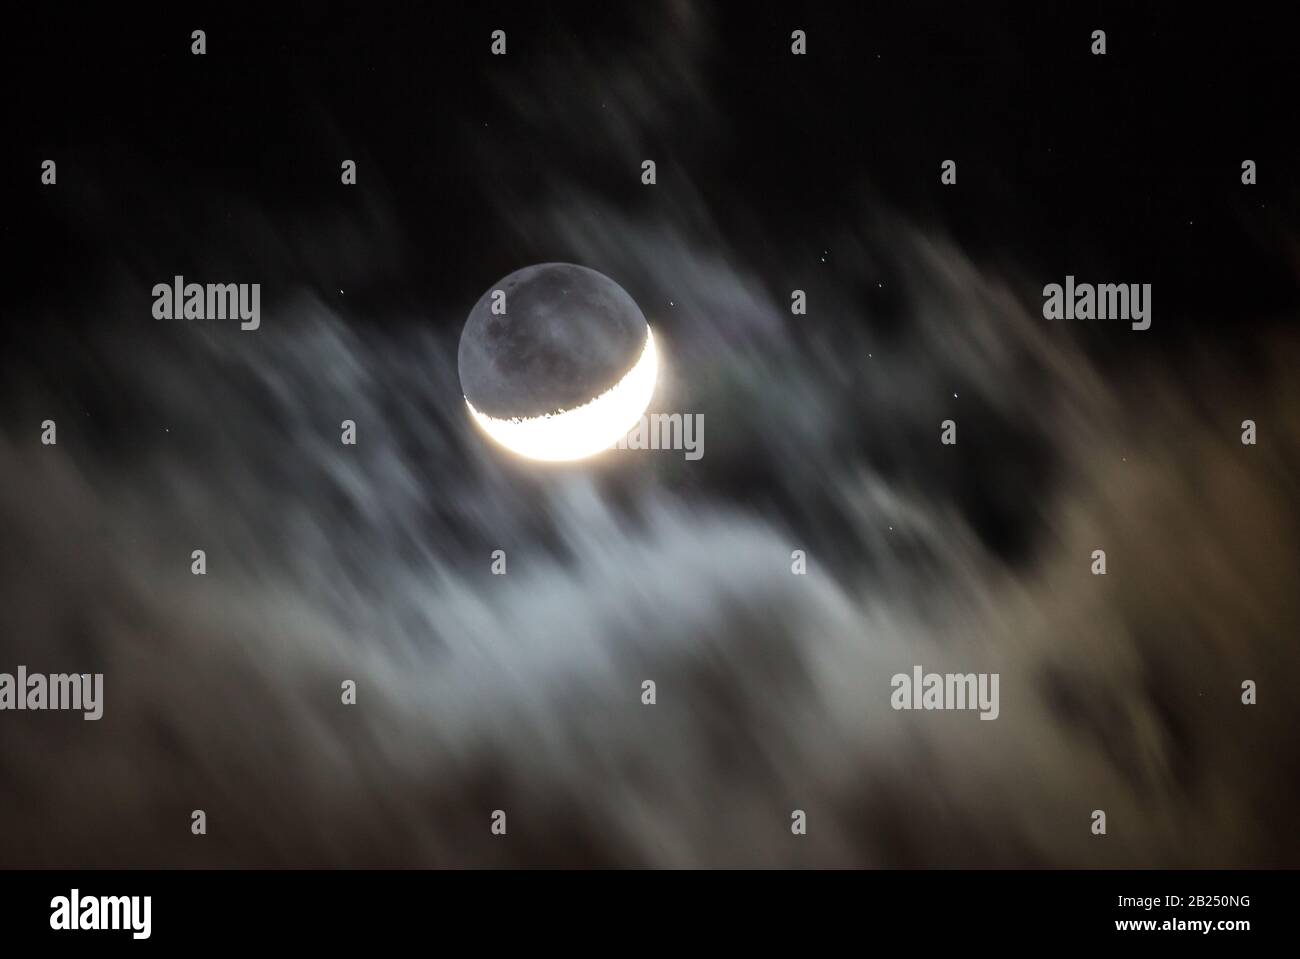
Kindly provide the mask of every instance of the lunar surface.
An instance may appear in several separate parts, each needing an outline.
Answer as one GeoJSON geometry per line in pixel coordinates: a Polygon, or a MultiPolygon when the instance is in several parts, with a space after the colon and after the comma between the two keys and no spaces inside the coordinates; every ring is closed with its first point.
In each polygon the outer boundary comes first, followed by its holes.
{"type": "Polygon", "coordinates": [[[527,267],[510,274],[485,291],[470,313],[459,344],[458,366],[463,392],[472,417],[490,437],[520,455],[543,460],[582,459],[611,446],[635,424],[650,402],[657,378],[658,358],[653,336],[637,304],[616,282],[593,270],[573,264],[549,263],[527,267]]]}

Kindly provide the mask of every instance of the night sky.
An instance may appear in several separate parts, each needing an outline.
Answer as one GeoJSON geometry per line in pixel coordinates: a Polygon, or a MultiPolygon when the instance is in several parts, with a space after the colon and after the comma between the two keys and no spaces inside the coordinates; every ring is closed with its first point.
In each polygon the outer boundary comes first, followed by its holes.
{"type": "Polygon", "coordinates": [[[1254,7],[1004,5],[535,2],[371,5],[109,15],[29,7],[7,14],[3,234],[7,240],[0,374],[0,668],[105,673],[105,717],[0,712],[0,865],[1297,866],[1300,848],[1290,817],[1300,782],[1293,696],[1300,618],[1299,151],[1294,34],[1254,7]],[[565,467],[536,467],[497,450],[466,419],[455,347],[469,310],[503,275],[548,260],[599,269],[630,293],[664,345],[666,369],[652,408],[704,414],[705,456],[632,450],[565,467]],[[1000,718],[891,710],[890,675],[925,669],[1001,672],[1000,718]],[[221,320],[154,320],[152,286],[185,280],[262,284],[261,329],[221,320]],[[1152,325],[1043,319],[1043,286],[1085,281],[1152,284],[1152,325]],[[510,813],[508,837],[488,833],[493,809],[510,813]],[[339,445],[342,419],[357,421],[358,445],[339,445]],[[1108,836],[1089,833],[1092,810],[1107,809],[1108,836]],[[790,810],[807,810],[808,835],[791,835],[790,810]],[[191,576],[190,550],[203,547],[210,572],[191,576]],[[940,421],[958,423],[958,445],[940,445],[940,421]],[[42,420],[58,422],[58,446],[41,445],[42,420]],[[488,571],[496,548],[510,555],[506,577],[488,571]],[[508,54],[490,55],[492,30],[507,31],[508,54]],[[808,54],[791,55],[791,30],[807,31],[808,54]],[[1259,681],[1258,704],[1241,704],[1242,681],[1259,681]],[[808,315],[791,315],[793,289],[807,291],[808,315]],[[202,808],[209,834],[191,835],[190,811],[202,808]],[[1095,548],[1107,550],[1107,575],[1089,573],[1095,548]],[[191,30],[206,30],[207,54],[191,55],[191,30]],[[1106,30],[1107,55],[1090,54],[1092,30],[1106,30]],[[1258,445],[1240,443],[1245,418],[1258,422],[1258,445]],[[358,682],[356,706],[338,700],[345,679],[358,682]],[[808,575],[790,573],[795,549],[807,551],[808,575]],[[43,160],[57,161],[57,185],[41,184],[43,160]],[[940,184],[945,159],[958,162],[957,184],[940,184]]]}

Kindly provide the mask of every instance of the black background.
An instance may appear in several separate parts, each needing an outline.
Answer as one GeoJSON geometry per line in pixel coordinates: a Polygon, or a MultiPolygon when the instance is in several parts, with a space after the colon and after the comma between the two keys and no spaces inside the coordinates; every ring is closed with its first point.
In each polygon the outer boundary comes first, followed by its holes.
{"type": "Polygon", "coordinates": [[[601,876],[579,873],[259,872],[53,872],[7,877],[1,910],[10,940],[93,947],[142,947],[124,931],[50,931],[50,899],[78,889],[80,895],[150,895],[153,948],[201,941],[211,947],[291,941],[300,946],[370,946],[447,934],[466,946],[552,948],[595,943],[617,950],[652,950],[674,944],[791,949],[860,947],[929,949],[943,943],[978,952],[1004,943],[1058,945],[1061,941],[1171,950],[1203,949],[1224,950],[1279,941],[1285,931],[1295,873],[1208,871],[1099,871],[1066,873],[962,871],[920,872],[727,873],[629,872],[601,876]],[[1249,921],[1250,929],[1200,931],[1115,929],[1115,921],[1249,921]],[[1213,908],[1165,907],[1165,896],[1234,897],[1249,904],[1213,908]],[[1118,905],[1119,896],[1160,899],[1154,909],[1118,905]]]}
{"type": "MultiPolygon", "coordinates": [[[[589,110],[609,92],[566,71],[565,50],[635,51],[648,34],[674,30],[673,6],[553,3],[476,4],[453,12],[434,5],[266,5],[248,10],[64,11],[33,5],[8,14],[6,218],[12,313],[36,308],[61,324],[93,323],[97,284],[125,256],[179,272],[220,263],[239,275],[262,276],[268,265],[246,222],[228,217],[227,200],[251,205],[280,225],[309,232],[323,214],[353,219],[374,246],[311,265],[280,281],[344,288],[355,308],[472,303],[487,282],[522,262],[566,258],[564,248],[518,249],[500,197],[528,197],[554,178],[572,179],[624,209],[656,203],[634,167],[612,164],[615,132],[595,126],[581,132],[529,123],[509,101],[510,75],[551,78],[541,96],[589,110]],[[392,200],[397,222],[367,225],[364,204],[377,191],[392,200]],[[358,161],[361,187],[341,188],[338,165],[345,157],[358,161]],[[59,162],[59,188],[41,188],[40,162],[59,162]],[[509,55],[489,55],[490,32],[507,29],[509,55]],[[208,54],[190,55],[190,31],[207,30],[208,54]],[[484,148],[500,162],[482,169],[484,148]]],[[[704,122],[685,105],[661,141],[644,144],[669,191],[675,166],[689,172],[736,243],[768,230],[807,238],[811,250],[848,195],[868,182],[908,217],[946,229],[989,262],[1012,261],[1047,277],[1103,275],[1156,285],[1162,315],[1143,348],[1177,349],[1189,324],[1210,333],[1295,306],[1295,247],[1281,233],[1297,214],[1294,38],[1288,24],[1253,4],[1202,10],[1176,4],[1096,5],[746,4],[701,5],[722,42],[710,46],[706,70],[720,123],[704,122]],[[956,189],[939,185],[939,163],[951,157],[960,165],[956,189]],[[809,55],[791,57],[789,34],[797,26],[809,35],[809,55]],[[1249,157],[1259,164],[1259,185],[1242,188],[1240,163],[1249,157]],[[1107,30],[1107,56],[1089,54],[1094,28],[1107,30]]],[[[774,263],[769,281],[778,290],[795,264],[774,263]]]]}

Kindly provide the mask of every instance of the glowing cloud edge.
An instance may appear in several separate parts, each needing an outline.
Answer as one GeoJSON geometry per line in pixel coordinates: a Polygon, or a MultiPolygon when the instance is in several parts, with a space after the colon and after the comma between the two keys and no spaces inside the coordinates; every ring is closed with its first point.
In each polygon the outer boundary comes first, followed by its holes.
{"type": "Polygon", "coordinates": [[[633,427],[645,412],[653,396],[658,376],[658,358],[652,331],[647,324],[645,345],[636,363],[613,387],[582,406],[537,417],[498,419],[479,412],[466,396],[465,401],[472,417],[483,431],[499,444],[513,452],[530,459],[556,462],[583,459],[610,448],[633,427]]]}

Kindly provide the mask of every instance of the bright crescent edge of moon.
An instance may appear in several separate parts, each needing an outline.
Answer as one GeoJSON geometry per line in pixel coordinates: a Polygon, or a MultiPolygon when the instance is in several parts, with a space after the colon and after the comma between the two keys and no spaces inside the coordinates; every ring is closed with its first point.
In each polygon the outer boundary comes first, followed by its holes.
{"type": "Polygon", "coordinates": [[[570,461],[583,459],[610,448],[634,426],[649,406],[657,382],[659,361],[652,332],[647,324],[645,345],[638,360],[617,384],[584,405],[568,410],[531,418],[498,419],[479,412],[466,396],[465,402],[473,418],[484,432],[502,446],[526,458],[545,461],[570,461]]]}

